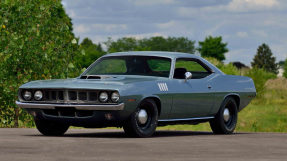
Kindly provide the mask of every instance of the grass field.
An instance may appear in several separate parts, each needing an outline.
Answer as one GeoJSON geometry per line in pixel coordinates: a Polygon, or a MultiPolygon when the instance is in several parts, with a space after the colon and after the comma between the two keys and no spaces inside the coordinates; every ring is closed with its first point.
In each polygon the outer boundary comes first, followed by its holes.
{"type": "MultiPolygon", "coordinates": [[[[238,122],[236,130],[238,132],[287,132],[287,79],[278,78],[276,79],[267,81],[264,95],[260,98],[255,99],[244,109],[240,112],[238,118],[238,122]]],[[[203,131],[211,131],[210,126],[209,128],[209,123],[205,123],[197,125],[174,125],[170,126],[160,127],[157,129],[166,130],[180,130],[203,131]]]]}

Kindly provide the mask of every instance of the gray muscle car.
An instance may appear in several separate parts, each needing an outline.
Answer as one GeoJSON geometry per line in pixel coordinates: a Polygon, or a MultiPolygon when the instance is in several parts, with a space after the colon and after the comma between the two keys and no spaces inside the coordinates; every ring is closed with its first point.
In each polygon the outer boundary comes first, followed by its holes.
{"type": "Polygon", "coordinates": [[[247,106],[251,100],[256,94],[256,90],[252,79],[247,77],[242,76],[226,75],[213,65],[204,59],[195,55],[182,53],[170,52],[124,52],[108,54],[100,58],[94,63],[82,74],[78,77],[73,79],[32,81],[21,86],[19,90],[19,97],[16,104],[20,107],[25,109],[34,116],[35,123],[38,130],[45,135],[63,135],[70,126],[77,126],[90,128],[113,127],[123,127],[125,133],[130,136],[143,137],[149,137],[154,133],[157,126],[162,126],[172,124],[197,124],[203,122],[209,122],[212,129],[215,134],[228,134],[233,133],[237,122],[237,113],[247,106]]]}

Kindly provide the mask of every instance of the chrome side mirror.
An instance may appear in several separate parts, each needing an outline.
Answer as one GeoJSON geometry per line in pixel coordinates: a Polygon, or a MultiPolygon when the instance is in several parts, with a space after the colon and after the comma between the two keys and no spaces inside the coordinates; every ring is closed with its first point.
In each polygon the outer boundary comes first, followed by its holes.
{"type": "Polygon", "coordinates": [[[185,74],[185,81],[187,81],[187,80],[192,78],[192,73],[188,72],[187,72],[185,74]]]}

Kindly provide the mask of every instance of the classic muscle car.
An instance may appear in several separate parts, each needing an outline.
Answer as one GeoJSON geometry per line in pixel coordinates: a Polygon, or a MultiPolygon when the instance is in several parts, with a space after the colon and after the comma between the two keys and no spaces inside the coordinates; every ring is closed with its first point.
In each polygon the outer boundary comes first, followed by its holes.
{"type": "Polygon", "coordinates": [[[173,124],[197,124],[203,122],[209,122],[212,129],[215,134],[232,134],[237,124],[237,114],[256,96],[256,91],[252,78],[241,76],[227,75],[206,60],[198,56],[191,54],[172,52],[162,52],[154,51],[152,52],[124,52],[108,54],[98,59],[83,73],[78,77],[73,79],[32,81],[23,85],[19,88],[19,97],[16,103],[19,107],[26,109],[29,113],[33,115],[37,129],[44,135],[63,135],[70,126],[77,126],[90,128],[113,127],[122,127],[128,136],[145,137],[152,136],[158,126],[173,124]]]}

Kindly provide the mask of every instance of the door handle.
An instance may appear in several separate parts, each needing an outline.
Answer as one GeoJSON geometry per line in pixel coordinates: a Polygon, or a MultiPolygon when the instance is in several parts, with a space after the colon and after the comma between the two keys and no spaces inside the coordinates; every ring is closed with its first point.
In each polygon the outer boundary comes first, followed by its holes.
{"type": "Polygon", "coordinates": [[[210,85],[208,85],[208,89],[211,89],[213,87],[210,85]]]}

